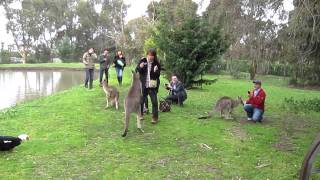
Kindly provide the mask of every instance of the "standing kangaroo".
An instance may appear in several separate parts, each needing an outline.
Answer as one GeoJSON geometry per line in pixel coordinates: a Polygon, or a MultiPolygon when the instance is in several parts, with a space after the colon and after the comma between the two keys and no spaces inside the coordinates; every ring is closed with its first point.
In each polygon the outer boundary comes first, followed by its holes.
{"type": "Polygon", "coordinates": [[[141,107],[142,90],[141,85],[140,76],[138,72],[132,72],[132,84],[125,99],[124,104],[125,115],[124,126],[124,131],[122,135],[122,137],[125,137],[127,135],[130,118],[131,113],[136,113],[137,115],[137,127],[140,131],[144,132],[143,131],[141,128],[141,121],[142,117],[141,112],[141,107]]]}
{"type": "Polygon", "coordinates": [[[117,110],[119,106],[119,92],[115,87],[111,86],[110,87],[105,79],[102,83],[103,89],[106,95],[106,98],[107,104],[105,108],[108,108],[109,106],[109,100],[111,104],[111,106],[115,106],[117,110]]]}
{"type": "Polygon", "coordinates": [[[211,118],[214,112],[220,112],[220,117],[223,118],[228,119],[232,119],[232,113],[233,109],[239,105],[240,104],[244,105],[244,103],[241,97],[239,95],[237,99],[235,99],[235,100],[229,97],[226,96],[222,97],[217,101],[217,102],[215,106],[212,110],[213,111],[209,112],[208,116],[198,118],[201,119],[206,119],[211,118]],[[226,114],[227,113],[229,114],[226,114]]]}

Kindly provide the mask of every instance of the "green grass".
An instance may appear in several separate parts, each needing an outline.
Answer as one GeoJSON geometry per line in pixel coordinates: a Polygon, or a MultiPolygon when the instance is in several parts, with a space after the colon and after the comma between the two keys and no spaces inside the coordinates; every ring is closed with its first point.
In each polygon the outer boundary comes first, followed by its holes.
{"type": "Polygon", "coordinates": [[[36,67],[51,68],[82,68],[84,67],[82,63],[41,63],[39,64],[0,64],[0,68],[32,68],[36,67]]]}
{"type": "MultiPolygon", "coordinates": [[[[292,96],[298,99],[320,97],[320,92],[287,88],[285,83],[275,77],[260,77],[265,79],[264,87],[267,93],[266,111],[265,116],[266,122],[262,124],[247,123],[243,110],[239,106],[234,113],[235,120],[223,120],[216,116],[208,120],[196,119],[210,110],[217,99],[222,96],[236,97],[240,95],[244,97],[253,84],[248,80],[235,80],[227,76],[218,76],[208,75],[208,78],[219,78],[218,82],[210,86],[205,86],[201,89],[188,90],[188,98],[184,108],[173,106],[170,113],[160,113],[160,122],[156,125],[150,124],[151,116],[147,115],[143,123],[144,135],[136,129],[134,116],[132,116],[129,133],[125,139],[121,137],[123,125],[123,100],[131,81],[128,67],[125,71],[124,85],[121,89],[121,107],[119,111],[113,108],[106,110],[104,92],[95,84],[94,91],[88,91],[80,86],[57,94],[21,104],[0,115],[0,135],[16,135],[22,133],[27,133],[31,136],[31,140],[22,144],[13,151],[0,153],[0,178],[11,179],[127,179],[265,179],[297,179],[300,167],[304,154],[316,135],[320,130],[320,113],[311,112],[305,113],[298,113],[285,111],[281,108],[283,99],[292,96]],[[212,150],[203,148],[200,144],[207,144],[212,150]]],[[[116,84],[115,71],[111,70],[111,84],[116,84]]],[[[165,97],[166,93],[163,87],[160,92],[159,97],[165,97]]]]}

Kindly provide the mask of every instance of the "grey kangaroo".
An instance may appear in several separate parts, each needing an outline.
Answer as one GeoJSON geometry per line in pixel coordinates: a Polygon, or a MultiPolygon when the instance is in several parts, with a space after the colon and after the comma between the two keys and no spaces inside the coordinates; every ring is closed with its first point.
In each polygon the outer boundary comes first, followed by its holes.
{"type": "Polygon", "coordinates": [[[107,103],[105,108],[108,108],[109,106],[109,101],[111,104],[111,106],[115,106],[117,110],[119,106],[119,92],[115,87],[111,86],[110,87],[105,79],[102,83],[103,89],[106,95],[106,99],[107,103]]]}
{"type": "Polygon", "coordinates": [[[140,77],[139,73],[133,71],[132,74],[132,84],[130,88],[129,89],[127,96],[125,97],[124,106],[125,114],[124,127],[124,131],[122,135],[122,137],[125,137],[127,135],[130,118],[131,113],[136,113],[137,115],[137,127],[142,133],[143,131],[141,128],[141,121],[142,117],[141,112],[141,107],[140,109],[141,103],[142,93],[140,77]]]}
{"type": "Polygon", "coordinates": [[[201,119],[206,119],[211,118],[214,112],[220,112],[220,117],[223,118],[228,119],[232,119],[232,115],[233,109],[239,105],[240,104],[244,105],[244,103],[241,97],[239,95],[237,99],[233,99],[229,97],[225,96],[223,97],[221,97],[217,102],[214,108],[209,112],[208,116],[198,118],[201,119]]]}

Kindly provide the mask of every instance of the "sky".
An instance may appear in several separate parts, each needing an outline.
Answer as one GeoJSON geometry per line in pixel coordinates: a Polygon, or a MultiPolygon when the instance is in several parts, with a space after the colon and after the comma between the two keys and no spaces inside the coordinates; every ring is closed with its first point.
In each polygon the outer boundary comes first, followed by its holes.
{"type": "MultiPolygon", "coordinates": [[[[126,20],[125,18],[126,23],[132,19],[145,15],[146,10],[148,5],[151,1],[152,0],[124,0],[126,4],[129,4],[130,6],[128,10],[126,20]]],[[[13,44],[13,37],[9,34],[8,34],[6,30],[6,26],[7,20],[5,16],[5,12],[2,6],[0,6],[0,43],[3,42],[5,43],[5,49],[7,45],[13,44]]],[[[192,0],[201,6],[199,7],[198,11],[198,14],[201,14],[206,9],[209,4],[210,0],[192,0]]],[[[285,10],[289,11],[293,9],[293,6],[292,1],[294,0],[284,0],[284,6],[285,10]]],[[[13,6],[19,6],[19,4],[17,4],[13,6]]],[[[155,0],[158,1],[160,0],[155,0]]]]}

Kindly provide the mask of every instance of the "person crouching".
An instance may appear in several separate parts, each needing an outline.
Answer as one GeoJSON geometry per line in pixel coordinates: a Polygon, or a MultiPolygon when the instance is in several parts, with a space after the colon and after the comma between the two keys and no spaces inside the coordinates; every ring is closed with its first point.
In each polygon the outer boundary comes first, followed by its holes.
{"type": "Polygon", "coordinates": [[[259,80],[255,80],[253,81],[254,85],[254,89],[252,91],[248,91],[248,96],[249,98],[244,106],[244,110],[247,112],[248,120],[249,121],[257,122],[261,122],[263,118],[265,104],[266,94],[264,90],[261,86],[261,81],[259,80]]]}
{"type": "Polygon", "coordinates": [[[166,89],[170,91],[169,95],[166,97],[166,101],[170,101],[171,102],[176,103],[181,106],[183,106],[183,102],[187,99],[187,94],[185,89],[183,83],[178,80],[177,76],[173,75],[175,76],[172,76],[170,84],[166,84],[166,89]]]}
{"type": "Polygon", "coordinates": [[[29,140],[29,136],[25,134],[22,134],[17,137],[7,136],[0,136],[0,151],[7,151],[11,150],[17,146],[19,146],[23,140],[24,141],[29,140]]]}

